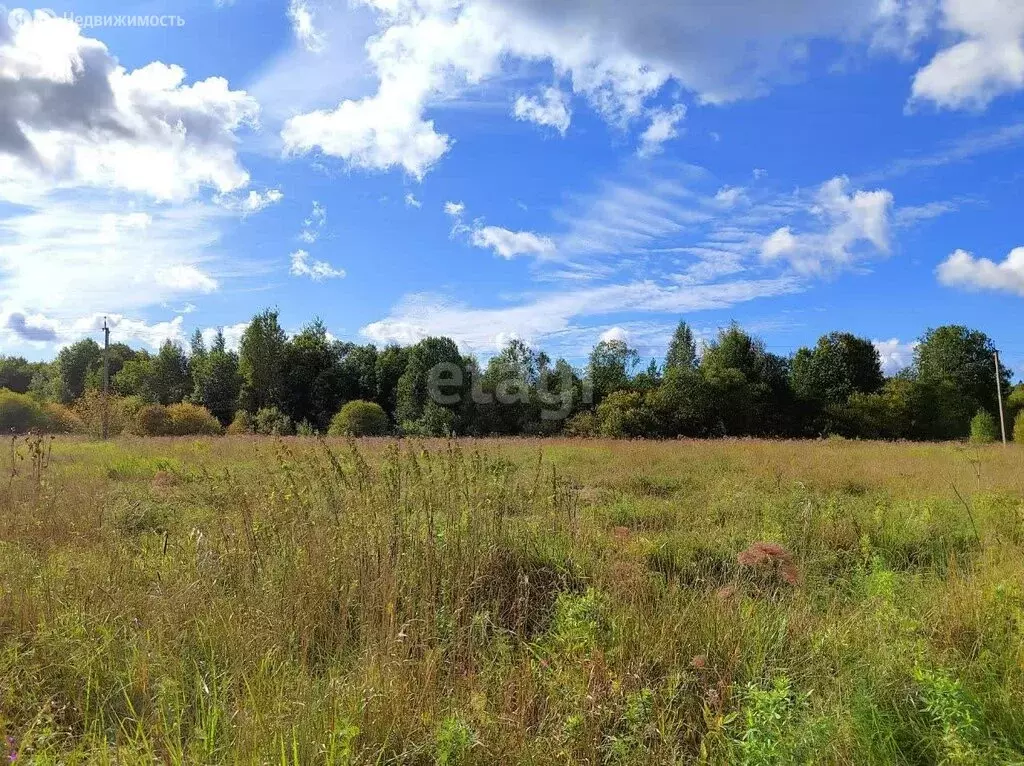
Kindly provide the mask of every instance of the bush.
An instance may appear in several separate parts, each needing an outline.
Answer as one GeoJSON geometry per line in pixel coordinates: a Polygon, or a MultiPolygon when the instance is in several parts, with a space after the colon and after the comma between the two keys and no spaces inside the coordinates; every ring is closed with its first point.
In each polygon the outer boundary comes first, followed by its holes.
{"type": "Polygon", "coordinates": [[[143,407],[137,412],[131,427],[132,433],[142,436],[163,436],[172,434],[172,421],[167,408],[158,404],[151,404],[143,407]]]}
{"type": "Polygon", "coordinates": [[[597,435],[599,430],[599,426],[597,418],[595,414],[591,412],[580,412],[567,420],[564,431],[565,435],[572,437],[593,437],[597,435]]]}
{"type": "Polygon", "coordinates": [[[1020,444],[1024,444],[1024,410],[1017,415],[1015,422],[1013,433],[1013,437],[1014,441],[1020,444]]]}
{"type": "Polygon", "coordinates": [[[44,406],[47,423],[47,430],[52,433],[72,434],[85,432],[85,425],[75,412],[67,406],[55,403],[45,403],[44,406]]]}
{"type": "Polygon", "coordinates": [[[286,436],[294,434],[294,428],[290,418],[275,407],[261,409],[256,413],[254,421],[255,432],[262,435],[286,436]]]}
{"type": "Polygon", "coordinates": [[[320,433],[309,420],[304,420],[296,426],[296,435],[304,437],[312,437],[316,436],[320,433]]]}
{"type": "Polygon", "coordinates": [[[7,389],[0,389],[0,431],[7,433],[23,433],[33,430],[46,430],[48,423],[47,414],[42,405],[27,395],[16,393],[7,389]]]}
{"type": "Polygon", "coordinates": [[[170,433],[180,436],[195,435],[219,435],[223,432],[220,423],[205,407],[189,403],[179,403],[167,406],[167,412],[170,419],[170,433]]]}
{"type": "MultiPolygon", "coordinates": [[[[133,431],[138,413],[147,404],[141,397],[135,396],[121,397],[110,394],[108,402],[108,431],[111,436],[127,431],[133,431]]],[[[73,413],[82,424],[83,432],[99,437],[102,432],[104,406],[102,391],[88,388],[72,406],[73,413]]]]}
{"type": "Polygon", "coordinates": [[[999,426],[995,418],[988,411],[980,410],[971,421],[970,428],[970,442],[977,444],[989,444],[997,441],[1000,437],[999,426]]]}
{"type": "Polygon", "coordinates": [[[641,394],[628,391],[617,391],[608,395],[597,408],[600,434],[605,437],[618,438],[641,437],[651,433],[655,425],[653,416],[644,403],[641,394]]]}
{"type": "Polygon", "coordinates": [[[252,416],[246,410],[237,410],[231,423],[227,428],[228,435],[243,435],[253,433],[254,429],[252,416]]]}
{"type": "Polygon", "coordinates": [[[385,412],[378,404],[361,400],[347,402],[332,419],[329,429],[328,434],[332,436],[350,436],[354,437],[373,436],[382,436],[388,432],[389,422],[385,412]]]}

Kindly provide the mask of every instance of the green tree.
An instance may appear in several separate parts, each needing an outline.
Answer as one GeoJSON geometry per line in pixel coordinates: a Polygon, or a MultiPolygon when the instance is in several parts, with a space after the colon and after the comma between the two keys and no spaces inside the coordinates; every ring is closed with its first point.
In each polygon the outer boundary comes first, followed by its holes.
{"type": "Polygon", "coordinates": [[[238,355],[226,349],[226,341],[222,330],[219,328],[201,366],[201,373],[196,383],[197,387],[194,396],[198,402],[217,418],[223,426],[231,423],[237,408],[241,389],[238,355]]]}
{"type": "Polygon", "coordinates": [[[405,431],[438,435],[461,429],[463,414],[468,407],[471,382],[470,366],[461,355],[455,342],[449,338],[430,337],[421,341],[409,349],[407,365],[399,381],[397,391],[396,418],[405,431]],[[447,415],[439,410],[448,411],[447,415]]]}
{"type": "Polygon", "coordinates": [[[187,355],[179,343],[167,340],[162,345],[159,351],[152,359],[152,386],[156,401],[161,404],[166,405],[182,402],[189,394],[192,388],[187,355]]]}
{"type": "Polygon", "coordinates": [[[977,444],[992,444],[1000,438],[999,426],[994,416],[990,413],[984,410],[979,410],[972,419],[970,425],[970,442],[977,444]]]}
{"type": "Polygon", "coordinates": [[[92,338],[87,338],[70,345],[60,351],[56,360],[57,368],[57,395],[62,403],[69,403],[80,397],[86,389],[86,383],[90,372],[99,368],[102,364],[102,353],[98,344],[92,338]]]}
{"type": "Polygon", "coordinates": [[[851,394],[857,392],[867,394],[878,392],[884,382],[878,351],[870,341],[847,333],[833,332],[821,337],[813,349],[801,348],[794,357],[790,369],[790,381],[794,394],[800,405],[803,418],[811,429],[819,433],[832,430],[840,408],[846,404],[851,394]]]}
{"type": "Polygon", "coordinates": [[[514,339],[497,355],[491,358],[480,380],[479,389],[482,401],[475,410],[475,432],[513,435],[537,432],[541,417],[538,387],[542,374],[547,368],[550,360],[543,353],[539,354],[519,339],[514,339]]]}
{"type": "Polygon", "coordinates": [[[665,371],[684,369],[694,369],[697,364],[697,352],[695,340],[692,330],[685,321],[680,321],[672,337],[665,360],[665,371]]]}
{"type": "Polygon", "coordinates": [[[16,393],[23,394],[27,393],[31,384],[35,369],[27,360],[21,357],[7,356],[0,356],[0,389],[7,389],[16,393]]]}
{"type": "Polygon", "coordinates": [[[595,403],[599,404],[607,396],[616,391],[625,390],[630,387],[633,372],[639,363],[639,354],[622,340],[606,340],[598,343],[590,354],[587,373],[593,388],[595,403]]]}
{"type": "Polygon", "coordinates": [[[121,396],[137,396],[147,402],[156,402],[158,397],[156,390],[154,366],[154,360],[148,352],[142,351],[136,354],[134,358],[126,361],[118,373],[112,377],[112,389],[121,396]]]}
{"type": "MultiPolygon", "coordinates": [[[[296,423],[307,421],[319,430],[326,430],[332,418],[345,400],[344,375],[340,356],[344,353],[345,345],[334,343],[328,338],[327,329],[322,320],[316,319],[285,344],[281,369],[280,408],[296,423]]],[[[353,391],[358,394],[358,386],[353,391]]]]}
{"type": "Polygon", "coordinates": [[[714,411],[710,387],[698,370],[684,367],[674,367],[667,370],[662,383],[658,388],[648,394],[647,403],[653,415],[658,435],[671,438],[678,436],[697,437],[706,436],[711,430],[714,423],[714,411]]]}
{"type": "Polygon", "coordinates": [[[283,369],[287,338],[278,321],[278,312],[268,309],[253,318],[243,334],[240,345],[239,362],[239,372],[242,379],[241,406],[249,412],[255,413],[262,409],[281,405],[283,396],[283,369]]]}
{"type": "Polygon", "coordinates": [[[374,400],[383,407],[390,417],[394,417],[397,406],[398,383],[405,371],[408,361],[409,352],[407,347],[395,345],[389,345],[377,354],[375,374],[376,388],[374,400]]]}
{"type": "MultiPolygon", "coordinates": [[[[929,417],[921,423],[922,436],[929,438],[959,438],[968,434],[971,418],[980,410],[994,412],[999,409],[996,394],[994,356],[996,350],[990,338],[984,333],[956,324],[928,330],[922,338],[915,352],[914,373],[930,406],[925,414],[929,417]]],[[[1010,372],[1003,367],[1002,372],[1002,387],[1004,392],[1010,392],[1010,372]]]]}

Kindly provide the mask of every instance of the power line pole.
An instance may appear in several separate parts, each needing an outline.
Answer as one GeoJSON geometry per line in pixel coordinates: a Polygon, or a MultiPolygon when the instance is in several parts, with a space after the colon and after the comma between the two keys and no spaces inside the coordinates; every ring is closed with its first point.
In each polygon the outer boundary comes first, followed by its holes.
{"type": "Polygon", "coordinates": [[[1002,398],[1001,379],[1001,371],[998,351],[994,355],[995,363],[997,390],[1002,439],[1003,445],[1006,446],[1007,442],[1006,426],[1005,422],[1004,407],[1002,398]]]}
{"type": "Polygon", "coordinates": [[[104,339],[103,360],[104,366],[103,389],[102,439],[107,441],[109,434],[109,346],[110,330],[105,316],[103,325],[104,339]]]}

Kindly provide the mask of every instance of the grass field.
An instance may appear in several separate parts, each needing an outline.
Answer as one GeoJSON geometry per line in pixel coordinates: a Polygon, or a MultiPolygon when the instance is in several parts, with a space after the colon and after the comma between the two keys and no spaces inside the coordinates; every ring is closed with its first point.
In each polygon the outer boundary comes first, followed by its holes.
{"type": "Polygon", "coordinates": [[[531,764],[1024,763],[1024,448],[844,442],[609,442],[597,441],[359,442],[241,438],[123,440],[111,443],[21,438],[0,456],[0,749],[15,763],[531,764]]]}

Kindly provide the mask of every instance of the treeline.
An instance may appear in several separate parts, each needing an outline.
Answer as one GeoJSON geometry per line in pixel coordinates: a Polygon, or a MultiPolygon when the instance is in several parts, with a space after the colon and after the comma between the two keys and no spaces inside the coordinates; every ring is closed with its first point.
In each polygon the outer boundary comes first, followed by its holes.
{"type": "MultiPolygon", "coordinates": [[[[733,324],[699,350],[689,325],[680,321],[665,359],[642,367],[638,353],[622,341],[601,341],[582,370],[515,340],[483,365],[448,338],[428,338],[412,346],[376,347],[332,339],[319,319],[291,338],[281,329],[276,312],[267,310],[251,319],[237,352],[228,349],[222,332],[208,346],[197,330],[188,349],[168,341],[154,354],[114,342],[109,351],[112,400],[106,409],[102,402],[103,352],[95,340],[85,339],[63,349],[53,362],[31,363],[16,357],[0,357],[0,402],[0,430],[40,429],[97,432],[106,411],[110,431],[153,435],[218,432],[443,435],[556,435],[665,438],[738,436],[815,437],[834,434],[853,438],[938,440],[968,437],[985,442],[998,436],[994,344],[985,334],[962,326],[946,326],[927,331],[916,348],[913,365],[894,377],[885,377],[875,345],[850,333],[833,332],[789,358],[771,354],[760,340],[733,324]]],[[[1014,388],[1005,368],[1001,380],[1009,423],[1024,442],[1024,384],[1014,388]]]]}

